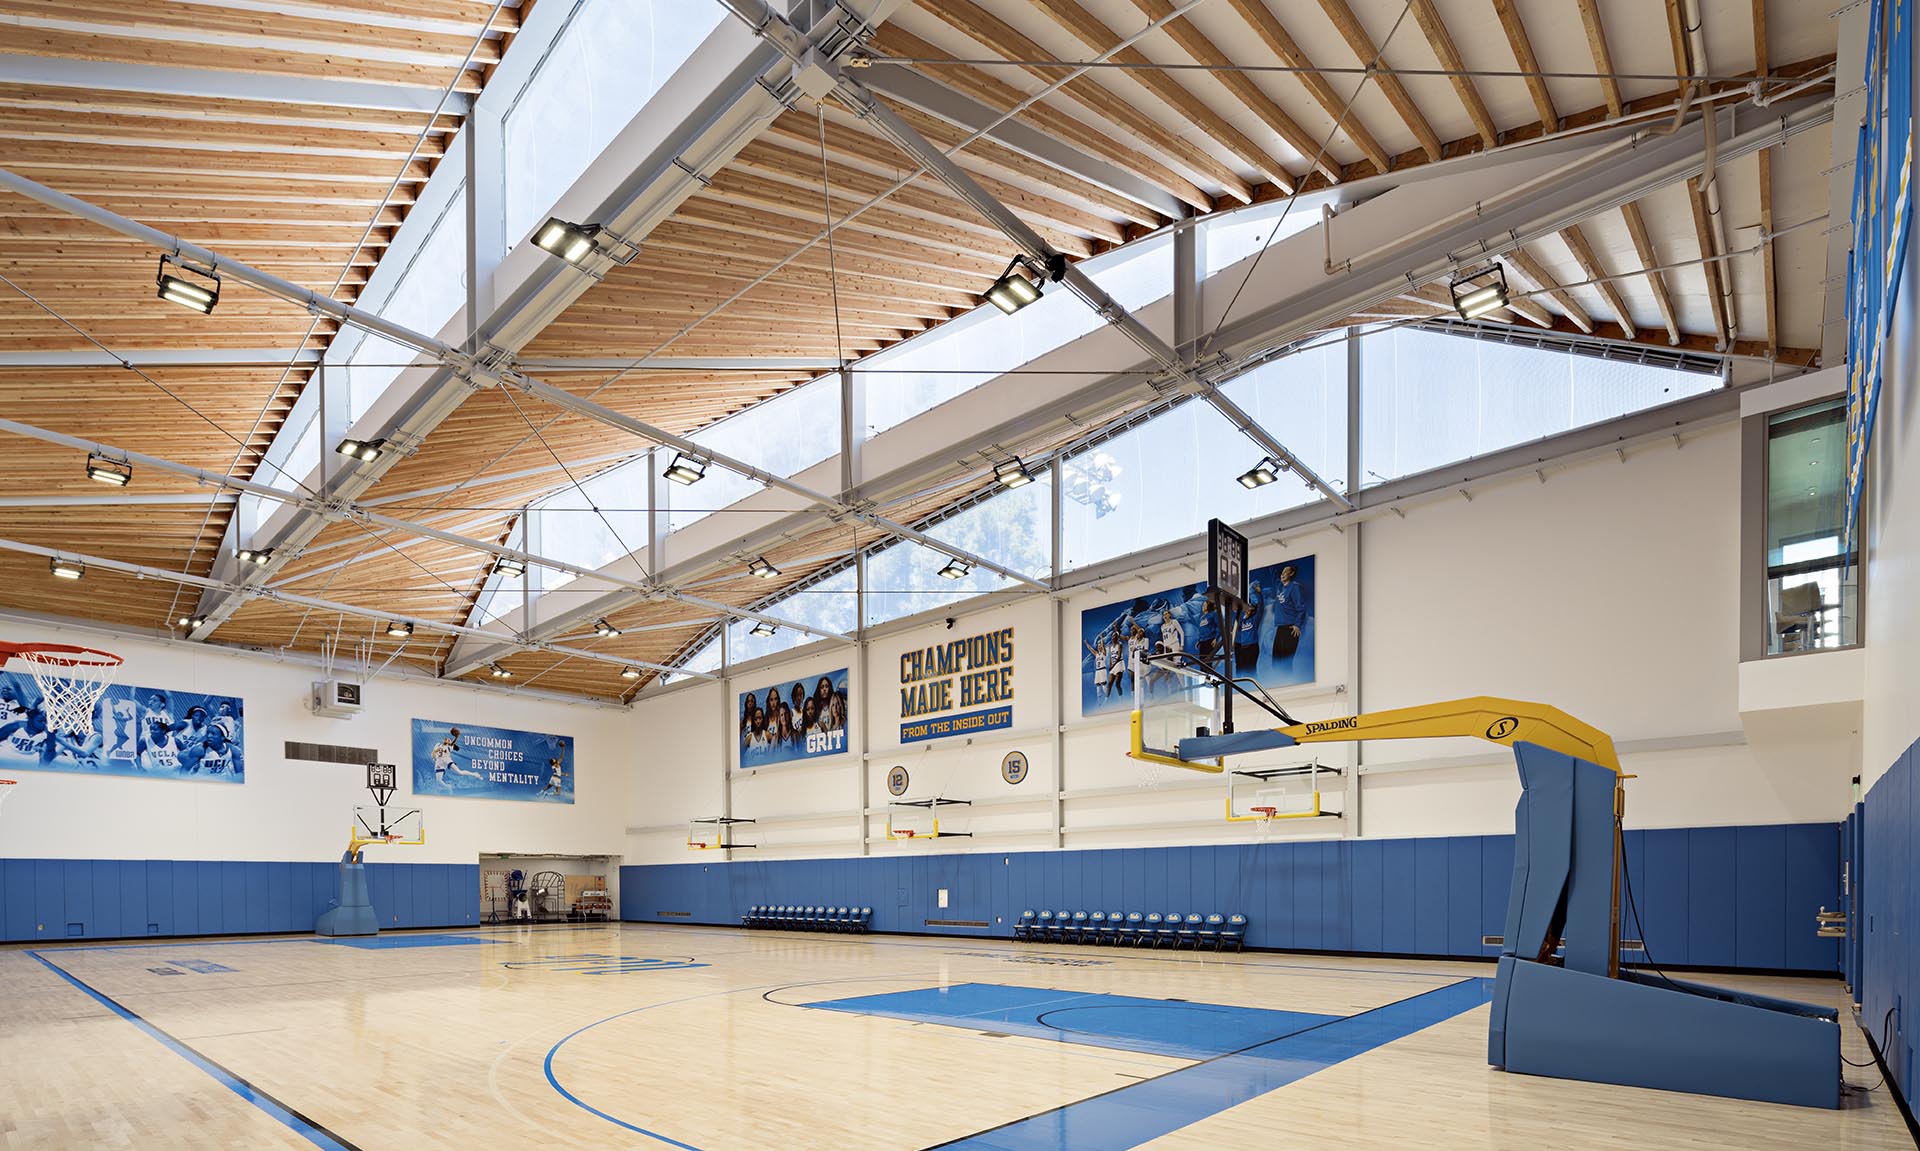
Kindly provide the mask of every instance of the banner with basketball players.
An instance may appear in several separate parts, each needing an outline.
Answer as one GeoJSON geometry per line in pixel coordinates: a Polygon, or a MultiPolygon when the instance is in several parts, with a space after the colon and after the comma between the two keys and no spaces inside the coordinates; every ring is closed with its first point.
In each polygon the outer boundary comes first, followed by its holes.
{"type": "Polygon", "coordinates": [[[0,671],[0,768],[236,783],[244,783],[242,700],[234,697],[121,684],[109,686],[97,702],[92,733],[52,728],[42,705],[41,690],[30,675],[0,671]]]}
{"type": "Polygon", "coordinates": [[[1249,573],[1249,598],[1253,607],[1228,636],[1223,634],[1220,613],[1208,605],[1208,585],[1204,580],[1083,610],[1079,656],[1082,716],[1132,710],[1137,682],[1150,695],[1176,692],[1184,680],[1141,659],[1148,653],[1183,651],[1224,670],[1228,644],[1234,651],[1236,676],[1250,677],[1267,689],[1310,683],[1315,680],[1315,557],[1305,556],[1256,569],[1249,573]]]}
{"type": "Polygon", "coordinates": [[[572,740],[565,736],[413,718],[411,736],[414,797],[445,796],[566,804],[574,803],[574,766],[572,740]]]}
{"type": "Polygon", "coordinates": [[[748,769],[786,762],[845,754],[848,749],[848,669],[842,669],[739,694],[738,734],[739,768],[748,769]]]}

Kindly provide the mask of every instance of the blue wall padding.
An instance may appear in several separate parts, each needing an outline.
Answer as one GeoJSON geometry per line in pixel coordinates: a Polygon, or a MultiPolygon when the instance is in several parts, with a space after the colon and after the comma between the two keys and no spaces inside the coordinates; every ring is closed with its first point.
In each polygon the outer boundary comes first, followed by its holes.
{"type": "MultiPolygon", "coordinates": [[[[1242,913],[1248,915],[1250,947],[1494,958],[1499,948],[1480,944],[1483,936],[1503,936],[1515,847],[1512,835],[999,853],[909,854],[829,859],[710,861],[621,867],[621,916],[625,921],[738,925],[747,908],[760,904],[871,906],[874,931],[1008,937],[1023,909],[1242,913]],[[987,926],[929,925],[928,920],[984,922],[987,926]],[[949,907],[935,906],[940,886],[949,888],[949,907]]],[[[1840,969],[1838,941],[1814,937],[1814,913],[1840,899],[1840,847],[1837,823],[1759,827],[1627,831],[1625,847],[1650,953],[1659,964],[1775,969],[1832,975],[1840,969]],[[1689,914],[1697,902],[1712,928],[1695,933],[1689,914]],[[1747,867],[1775,884],[1769,894],[1758,880],[1741,885],[1747,867]],[[1694,871],[1696,836],[1703,865],[1694,871]]],[[[1624,910],[1623,936],[1641,937],[1624,910]]]]}
{"type": "MultiPolygon", "coordinates": [[[[170,860],[47,860],[0,858],[0,941],[25,941],[308,932],[339,894],[339,862],[253,862],[170,860]]],[[[479,922],[479,864],[365,863],[372,905],[382,928],[445,927],[479,922]]]]}
{"type": "Polygon", "coordinates": [[[1915,773],[1920,770],[1920,742],[1904,751],[1867,793],[1859,818],[1857,910],[1850,927],[1858,938],[1858,975],[1854,985],[1863,1024],[1881,1047],[1891,1078],[1906,1099],[1914,1099],[1916,1028],[1912,1020],[1915,993],[1920,990],[1920,949],[1911,942],[1920,925],[1920,884],[1912,877],[1916,831],[1920,826],[1920,787],[1915,787],[1915,773]]]}

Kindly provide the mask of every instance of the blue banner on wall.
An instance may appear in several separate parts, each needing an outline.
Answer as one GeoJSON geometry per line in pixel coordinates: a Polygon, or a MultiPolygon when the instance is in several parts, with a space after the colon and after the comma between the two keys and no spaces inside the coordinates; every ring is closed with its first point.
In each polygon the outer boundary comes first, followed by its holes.
{"type": "Polygon", "coordinates": [[[97,704],[92,735],[49,730],[38,686],[30,675],[0,672],[0,768],[244,783],[243,710],[241,699],[219,695],[126,685],[109,686],[97,704]]]}
{"type": "Polygon", "coordinates": [[[848,669],[842,669],[739,694],[738,734],[739,766],[744,769],[786,762],[845,754],[848,749],[848,669]]]}
{"type": "Polygon", "coordinates": [[[447,796],[567,804],[574,803],[574,767],[572,741],[565,736],[429,720],[412,720],[413,795],[417,796],[447,796]]]}
{"type": "Polygon", "coordinates": [[[1910,225],[1911,207],[1913,72],[1912,68],[1913,0],[1873,0],[1869,17],[1869,36],[1864,78],[1867,106],[1857,148],[1852,202],[1853,244],[1849,257],[1847,289],[1848,351],[1848,481],[1843,550],[1851,552],[1886,359],[1886,351],[1910,225]]]}
{"type": "MultiPolygon", "coordinates": [[[[1208,583],[1201,581],[1082,611],[1080,671],[1083,716],[1133,709],[1136,682],[1142,676],[1141,656],[1180,650],[1222,667],[1228,641],[1236,654],[1236,674],[1272,688],[1311,683],[1315,678],[1315,557],[1307,556],[1257,568],[1248,575],[1251,611],[1232,637],[1222,636],[1218,611],[1207,607],[1208,583]]],[[[1146,692],[1175,691],[1181,680],[1145,667],[1146,692]]]]}

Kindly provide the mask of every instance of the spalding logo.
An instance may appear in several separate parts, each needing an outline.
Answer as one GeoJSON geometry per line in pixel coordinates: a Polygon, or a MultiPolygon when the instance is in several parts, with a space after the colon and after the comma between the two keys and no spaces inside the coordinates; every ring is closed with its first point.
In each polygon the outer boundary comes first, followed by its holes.
{"type": "Polygon", "coordinates": [[[1305,733],[1311,735],[1329,731],[1352,729],[1358,728],[1358,719],[1354,716],[1327,721],[1321,721],[1311,722],[1306,725],[1305,733]]]}
{"type": "Polygon", "coordinates": [[[1497,720],[1487,729],[1486,737],[1492,740],[1501,740],[1511,735],[1518,728],[1518,719],[1513,717],[1504,717],[1497,720]]]}

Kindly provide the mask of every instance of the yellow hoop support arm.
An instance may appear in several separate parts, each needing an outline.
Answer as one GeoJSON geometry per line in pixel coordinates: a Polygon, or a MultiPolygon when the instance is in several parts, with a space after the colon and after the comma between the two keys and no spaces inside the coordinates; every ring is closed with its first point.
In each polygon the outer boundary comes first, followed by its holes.
{"type": "Polygon", "coordinates": [[[1621,768],[1610,736],[1550,705],[1486,696],[1481,696],[1292,725],[1277,730],[1298,743],[1469,736],[1510,747],[1517,742],[1527,742],[1598,764],[1620,774],[1621,768]]]}

